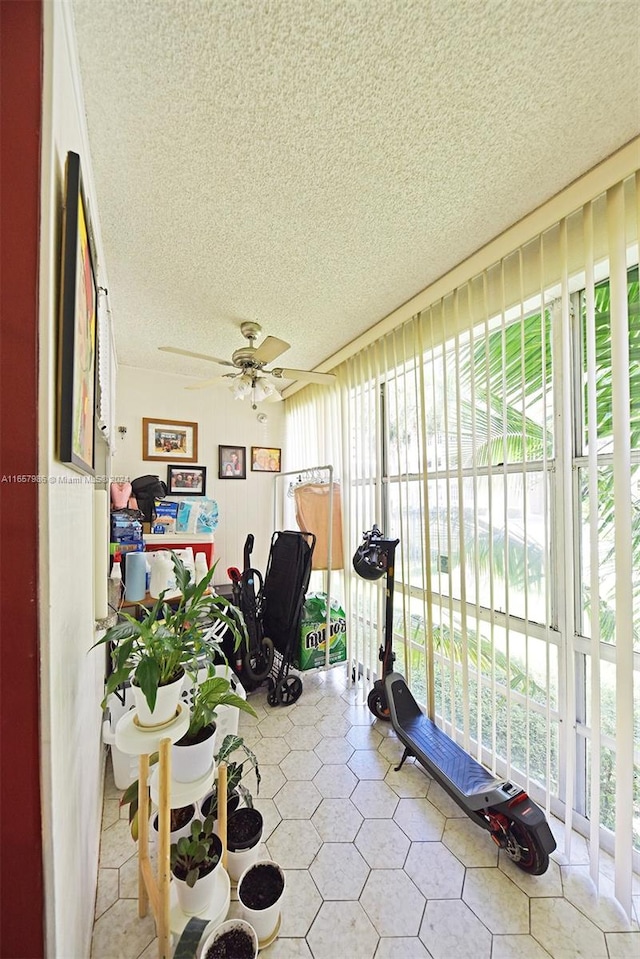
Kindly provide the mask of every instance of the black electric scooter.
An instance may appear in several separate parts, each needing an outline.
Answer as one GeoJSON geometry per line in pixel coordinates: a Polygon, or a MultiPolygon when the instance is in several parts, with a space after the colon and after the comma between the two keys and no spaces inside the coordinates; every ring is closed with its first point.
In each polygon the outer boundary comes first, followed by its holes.
{"type": "Polygon", "coordinates": [[[541,875],[548,869],[549,855],[557,846],[543,812],[522,789],[510,781],[495,778],[492,773],[472,757],[423,713],[401,674],[394,671],[395,655],[392,648],[394,570],[395,550],[400,540],[387,540],[376,526],[364,534],[362,543],[353,557],[353,564],[357,573],[365,579],[376,580],[386,573],[385,638],[378,655],[382,664],[381,678],[375,681],[368,698],[369,710],[379,719],[390,721],[405,749],[398,770],[408,757],[414,757],[476,824],[490,832],[493,840],[519,868],[530,874],[541,875]]]}

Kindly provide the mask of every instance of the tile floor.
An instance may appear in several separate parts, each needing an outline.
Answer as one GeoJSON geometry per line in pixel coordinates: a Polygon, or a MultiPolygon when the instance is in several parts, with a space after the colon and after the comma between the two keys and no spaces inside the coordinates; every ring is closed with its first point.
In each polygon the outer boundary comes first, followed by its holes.
{"type": "MultiPolygon", "coordinates": [[[[558,846],[546,875],[528,877],[499,852],[487,833],[472,824],[436,783],[410,760],[399,773],[394,771],[403,750],[388,724],[375,721],[366,706],[358,703],[358,689],[348,688],[343,667],[303,676],[303,695],[293,707],[269,707],[264,687],[248,697],[259,718],[241,715],[240,732],[258,755],[263,780],[256,802],[265,818],[264,855],[279,862],[286,872],[287,886],[280,936],[261,956],[265,959],[544,959],[623,959],[640,956],[640,882],[634,888],[634,921],[631,927],[612,897],[611,865],[605,860],[599,896],[589,878],[586,841],[574,835],[570,863],[563,853],[563,824],[551,822],[558,846]]],[[[137,917],[137,871],[135,851],[109,765],[105,791],[103,829],[92,959],[156,959],[157,951],[153,919],[137,917]]],[[[238,902],[232,897],[229,916],[239,916],[238,902]]]]}

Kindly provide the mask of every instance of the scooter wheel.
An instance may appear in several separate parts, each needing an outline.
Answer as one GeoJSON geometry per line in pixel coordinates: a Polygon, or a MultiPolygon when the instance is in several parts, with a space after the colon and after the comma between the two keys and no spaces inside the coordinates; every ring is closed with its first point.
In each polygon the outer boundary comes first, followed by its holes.
{"type": "Polygon", "coordinates": [[[297,676],[289,676],[280,682],[277,687],[276,692],[279,702],[283,705],[291,705],[298,700],[302,692],[302,680],[297,676]]]}
{"type": "Polygon", "coordinates": [[[271,670],[273,664],[274,652],[273,641],[267,637],[262,638],[260,651],[249,651],[245,654],[244,661],[244,666],[249,677],[254,681],[260,682],[265,679],[271,670]]]}
{"type": "Polygon", "coordinates": [[[522,870],[532,875],[541,875],[546,872],[549,864],[549,855],[544,849],[535,835],[521,823],[511,820],[506,835],[506,843],[504,847],[507,856],[522,870]]]}
{"type": "Polygon", "coordinates": [[[386,721],[390,721],[390,712],[386,698],[384,694],[374,687],[370,692],[368,696],[367,703],[368,707],[373,715],[377,718],[386,721]]]}

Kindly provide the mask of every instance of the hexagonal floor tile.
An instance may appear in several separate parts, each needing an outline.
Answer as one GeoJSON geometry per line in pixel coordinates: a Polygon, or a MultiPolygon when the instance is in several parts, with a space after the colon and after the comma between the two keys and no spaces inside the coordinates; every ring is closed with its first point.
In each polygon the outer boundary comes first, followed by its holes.
{"type": "Polygon", "coordinates": [[[356,703],[348,706],[347,710],[342,714],[355,726],[370,726],[375,722],[375,718],[366,704],[356,703]]]}
{"type": "Polygon", "coordinates": [[[608,953],[604,935],[592,922],[570,903],[563,899],[549,899],[543,898],[530,900],[531,934],[555,959],[577,959],[583,957],[590,959],[606,959],[608,953]]]}
{"type": "Polygon", "coordinates": [[[94,915],[96,919],[101,915],[117,901],[119,897],[119,873],[118,869],[105,869],[99,868],[98,875],[96,901],[94,915]]]}
{"type": "Polygon", "coordinates": [[[404,765],[401,770],[396,771],[392,764],[385,777],[385,781],[400,798],[425,798],[429,794],[432,781],[424,772],[421,767],[414,765],[404,765]]]}
{"type": "Polygon", "coordinates": [[[403,870],[379,869],[371,872],[361,896],[360,901],[368,916],[381,936],[398,936],[404,934],[411,936],[418,934],[425,905],[425,899],[403,870]]]}
{"type": "Polygon", "coordinates": [[[370,725],[353,725],[346,734],[346,738],[356,749],[377,750],[382,741],[382,737],[378,731],[370,725]]]}
{"type": "Polygon", "coordinates": [[[303,750],[312,750],[323,740],[321,735],[314,726],[296,726],[294,725],[292,729],[286,736],[286,741],[292,751],[303,750]]]}
{"type": "Polygon", "coordinates": [[[312,821],[320,836],[324,842],[353,842],[363,822],[363,818],[349,799],[341,798],[324,798],[312,817],[312,821]]]}
{"type": "Polygon", "coordinates": [[[498,867],[506,875],[526,894],[530,897],[563,897],[563,883],[561,877],[561,867],[551,859],[547,870],[543,875],[535,876],[527,873],[518,867],[514,861],[510,859],[504,850],[499,850],[498,867]]]}
{"type": "Polygon", "coordinates": [[[310,949],[305,939],[295,938],[284,938],[279,936],[273,944],[263,953],[270,959],[313,959],[310,949]]]}
{"type": "Polygon", "coordinates": [[[375,954],[375,959],[432,959],[422,943],[417,937],[402,937],[386,938],[382,937],[379,942],[377,950],[375,954]]]}
{"type": "Polygon", "coordinates": [[[277,808],[273,799],[253,796],[253,801],[254,807],[259,810],[263,817],[263,841],[266,842],[269,836],[280,822],[282,818],[277,808]]]}
{"type": "Polygon", "coordinates": [[[499,870],[494,868],[475,868],[467,870],[463,890],[462,898],[493,934],[529,934],[529,898],[499,870]]]}
{"type": "Polygon", "coordinates": [[[562,866],[560,870],[562,878],[562,886],[564,897],[586,915],[604,932],[626,932],[630,928],[625,912],[613,896],[614,886],[602,878],[599,891],[595,887],[590,875],[589,868],[585,866],[562,866]],[[610,887],[607,894],[606,886],[610,887]]]}
{"type": "Polygon", "coordinates": [[[492,946],[492,935],[462,900],[430,900],[426,906],[419,936],[434,959],[490,959],[492,946]]]}
{"type": "Polygon", "coordinates": [[[259,724],[259,728],[261,733],[264,738],[284,738],[292,728],[292,723],[286,713],[272,713],[262,720],[259,724]]]}
{"type": "Polygon", "coordinates": [[[445,819],[439,811],[425,798],[403,798],[399,801],[393,817],[412,841],[436,841],[441,839],[445,824],[445,819]]]}
{"type": "Polygon", "coordinates": [[[360,780],[384,780],[389,769],[389,763],[380,754],[373,750],[366,750],[358,749],[350,759],[347,764],[349,767],[360,780]]]}
{"type": "Polygon", "coordinates": [[[373,959],[378,941],[378,935],[359,902],[334,902],[323,904],[307,936],[307,940],[311,948],[314,959],[334,959],[338,956],[353,959],[373,959]]]}
{"type": "Polygon", "coordinates": [[[256,755],[260,764],[269,765],[278,765],[291,750],[283,738],[266,738],[262,737],[252,748],[256,755]]]}
{"type": "Polygon", "coordinates": [[[331,738],[323,739],[319,736],[320,740],[313,749],[324,764],[343,764],[347,762],[356,749],[344,738],[331,738]]]}
{"type": "Polygon", "coordinates": [[[493,935],[492,959],[548,959],[548,954],[531,935],[493,935]]]}
{"type": "MultiPolygon", "coordinates": [[[[377,750],[393,765],[398,765],[401,761],[404,749],[403,745],[395,736],[383,737],[377,750]]],[[[414,763],[405,763],[402,769],[403,772],[405,768],[412,768],[414,763]]]]}
{"type": "Polygon", "coordinates": [[[454,818],[467,819],[466,813],[461,808],[436,781],[431,780],[428,794],[430,802],[437,807],[446,818],[454,818]]]}
{"type": "Polygon", "coordinates": [[[104,830],[101,835],[100,864],[102,868],[118,868],[136,853],[136,845],[131,836],[128,820],[118,819],[115,823],[104,830]]]}
{"type": "Polygon", "coordinates": [[[364,821],[355,840],[356,846],[371,868],[378,869],[395,869],[402,868],[405,862],[410,845],[408,838],[396,823],[391,819],[378,820],[370,819],[364,821]]]}
{"type": "MultiPolygon", "coordinates": [[[[260,769],[261,779],[259,793],[260,797],[265,798],[273,798],[274,796],[284,784],[286,780],[279,766],[260,763],[260,769]]],[[[244,777],[242,781],[247,787],[253,796],[257,796],[255,773],[251,772],[248,776],[244,777]]]]}
{"type": "Polygon", "coordinates": [[[456,899],[461,897],[465,874],[465,868],[441,842],[414,842],[411,846],[403,868],[427,899],[456,899]]]}
{"type": "Polygon", "coordinates": [[[315,857],[323,843],[311,822],[303,820],[283,820],[276,828],[266,842],[270,857],[280,864],[283,869],[307,869],[315,857]]]}
{"type": "Polygon", "coordinates": [[[139,918],[137,899],[120,899],[97,920],[94,926],[91,953],[92,959],[112,959],[115,955],[122,959],[136,959],[140,954],[156,937],[154,920],[150,912],[144,919],[139,918]]]}
{"type": "Polygon", "coordinates": [[[240,710],[238,725],[239,735],[245,736],[246,727],[257,726],[262,720],[266,718],[268,714],[264,705],[256,701],[252,697],[249,703],[256,713],[256,717],[250,714],[240,710]]]}
{"type": "Polygon", "coordinates": [[[316,725],[316,729],[320,732],[323,737],[344,737],[351,728],[350,722],[343,715],[333,715],[329,716],[324,716],[316,725]]]}
{"type": "Polygon", "coordinates": [[[442,837],[442,841],[465,866],[474,867],[487,867],[496,865],[498,849],[487,831],[477,826],[470,820],[465,817],[465,819],[447,819],[442,837]]]}
{"type": "Polygon", "coordinates": [[[313,750],[296,750],[289,753],[280,763],[280,767],[288,781],[297,780],[311,780],[316,774],[321,767],[322,763],[313,750]]]}
{"type": "Polygon", "coordinates": [[[369,873],[369,867],[352,843],[324,843],[316,858],[310,867],[310,873],[324,900],[355,900],[359,898],[369,873]]]}
{"type": "Polygon", "coordinates": [[[305,937],[322,904],[322,898],[308,871],[304,870],[285,870],[286,884],[281,913],[282,917],[282,923],[279,935],[284,938],[301,938],[305,937]]]}
{"type": "Polygon", "coordinates": [[[613,933],[605,934],[605,938],[609,952],[610,959],[635,959],[640,953],[640,932],[629,932],[627,933],[613,933]]]}
{"type": "Polygon", "coordinates": [[[317,701],[316,707],[323,716],[337,717],[342,715],[347,711],[349,707],[342,698],[333,692],[329,692],[324,695],[321,700],[317,701]]]}
{"type": "Polygon", "coordinates": [[[297,704],[288,712],[288,716],[294,725],[309,726],[314,726],[322,718],[323,714],[316,705],[306,703],[297,704]]]}
{"type": "Polygon", "coordinates": [[[278,810],[283,819],[302,819],[309,820],[323,798],[311,781],[300,780],[285,783],[275,796],[275,803],[278,810]]]}
{"type": "Polygon", "coordinates": [[[351,797],[353,803],[365,818],[392,818],[399,801],[395,793],[382,781],[363,781],[358,784],[351,797]]]}
{"type": "Polygon", "coordinates": [[[313,781],[319,792],[326,798],[349,798],[358,784],[357,776],[345,765],[324,765],[315,776],[313,781]]]}

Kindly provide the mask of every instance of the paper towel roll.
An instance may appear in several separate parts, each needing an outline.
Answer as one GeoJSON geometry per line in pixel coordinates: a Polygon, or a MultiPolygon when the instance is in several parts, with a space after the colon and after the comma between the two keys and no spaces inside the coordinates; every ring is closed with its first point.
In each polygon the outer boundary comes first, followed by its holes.
{"type": "Polygon", "coordinates": [[[108,614],[108,555],[109,517],[108,494],[106,490],[96,489],[94,493],[94,614],[96,619],[105,619],[108,614]]]}
{"type": "Polygon", "coordinates": [[[127,601],[134,602],[138,602],[144,599],[146,594],[146,559],[143,552],[129,552],[125,554],[125,597],[127,601]]]}

